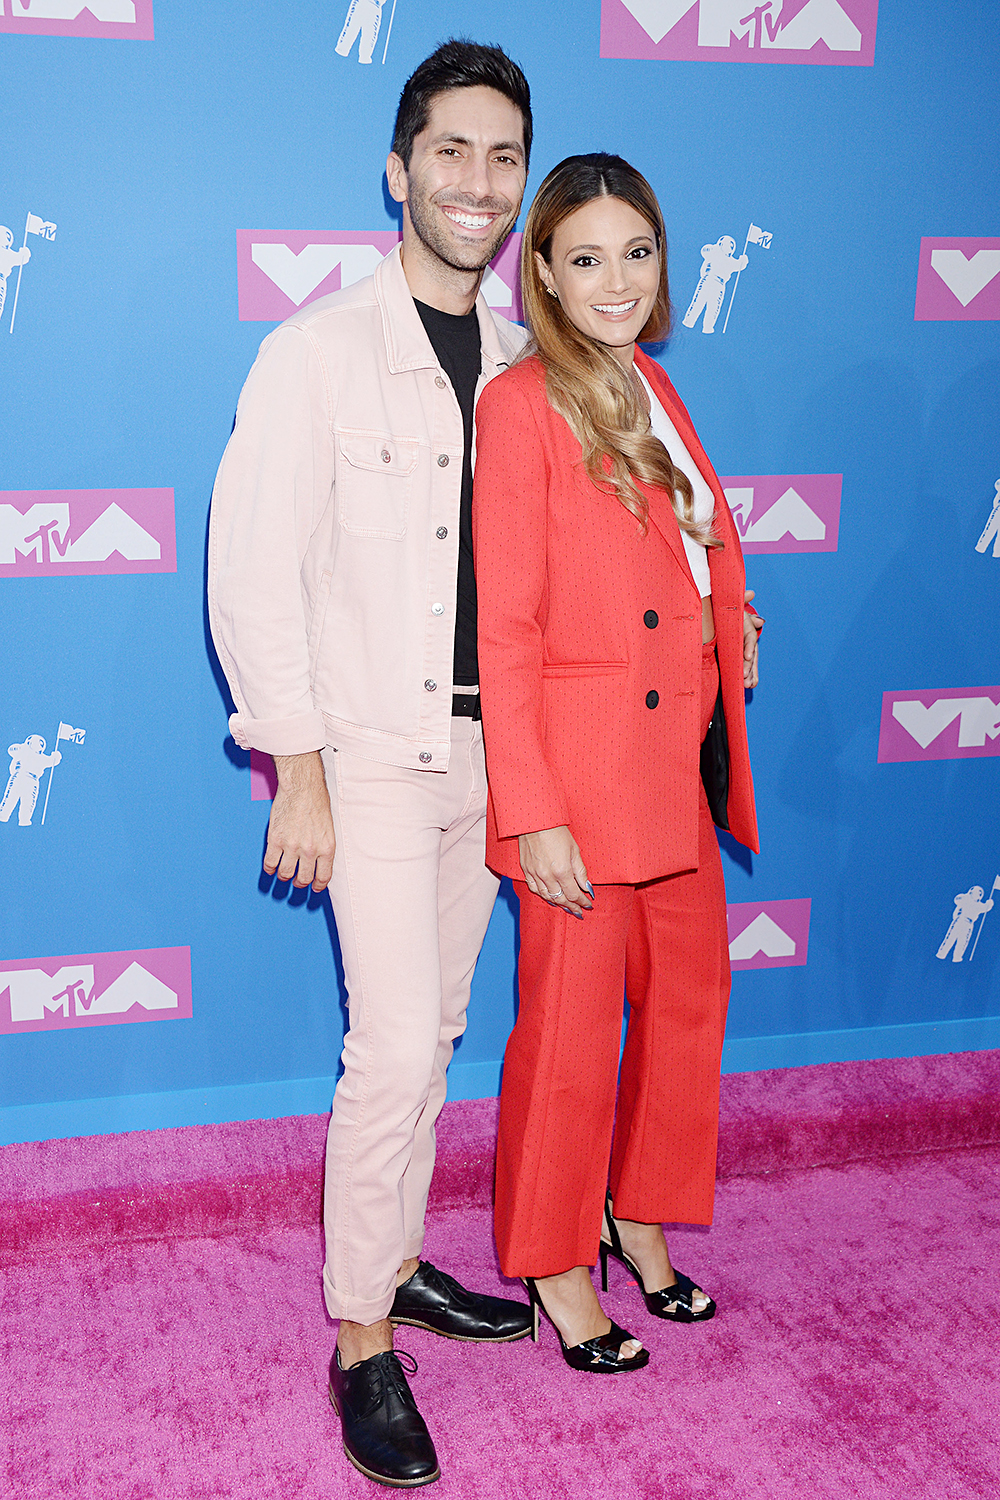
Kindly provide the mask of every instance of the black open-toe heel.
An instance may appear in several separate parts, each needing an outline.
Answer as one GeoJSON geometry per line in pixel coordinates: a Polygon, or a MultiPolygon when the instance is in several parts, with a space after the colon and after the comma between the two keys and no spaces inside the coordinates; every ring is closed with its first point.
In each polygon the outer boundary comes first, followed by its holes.
{"type": "Polygon", "coordinates": [[[693,1293],[703,1290],[686,1275],[675,1269],[676,1283],[655,1292],[646,1292],[640,1270],[623,1250],[620,1237],[612,1213],[610,1192],[606,1201],[605,1218],[610,1240],[606,1240],[602,1234],[599,1247],[603,1290],[608,1291],[608,1257],[611,1256],[622,1263],[634,1278],[644,1299],[648,1311],[654,1316],[682,1323],[707,1321],[716,1314],[716,1302],[710,1298],[706,1307],[698,1311],[693,1309],[693,1293]]]}
{"type": "Polygon", "coordinates": [[[534,1278],[526,1277],[522,1279],[527,1290],[533,1317],[532,1334],[533,1342],[538,1343],[539,1327],[539,1313],[543,1312],[556,1331],[565,1362],[573,1369],[598,1373],[622,1373],[643,1368],[649,1362],[649,1351],[643,1347],[627,1358],[619,1358],[621,1346],[634,1337],[612,1321],[608,1333],[585,1341],[575,1346],[567,1346],[561,1333],[544,1306],[534,1278]]]}

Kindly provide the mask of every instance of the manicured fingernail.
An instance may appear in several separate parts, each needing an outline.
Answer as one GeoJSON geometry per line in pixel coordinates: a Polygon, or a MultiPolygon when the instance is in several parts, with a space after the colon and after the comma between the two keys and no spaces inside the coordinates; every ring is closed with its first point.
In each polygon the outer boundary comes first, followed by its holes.
{"type": "Polygon", "coordinates": [[[584,887],[588,892],[593,899],[594,896],[594,890],[592,884],[588,881],[584,883],[584,887]]]}

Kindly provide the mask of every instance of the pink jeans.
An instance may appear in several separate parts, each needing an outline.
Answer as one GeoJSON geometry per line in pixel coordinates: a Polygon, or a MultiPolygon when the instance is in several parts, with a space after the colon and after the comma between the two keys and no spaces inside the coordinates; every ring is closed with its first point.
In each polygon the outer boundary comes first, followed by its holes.
{"type": "Polygon", "coordinates": [[[397,1271],[405,1259],[421,1254],[427,1196],[434,1163],[435,1123],[446,1095],[446,1072],[456,1038],[463,1032],[472,977],[499,883],[484,864],[486,781],[481,723],[454,717],[450,770],[442,774],[389,766],[328,748],[323,753],[337,839],[331,895],[342,953],[349,1004],[349,1026],[343,1049],[344,1072],[337,1085],[327,1143],[324,1207],[326,1242],[324,1289],[329,1315],[368,1325],[386,1317],[393,1299],[397,1271]]]}

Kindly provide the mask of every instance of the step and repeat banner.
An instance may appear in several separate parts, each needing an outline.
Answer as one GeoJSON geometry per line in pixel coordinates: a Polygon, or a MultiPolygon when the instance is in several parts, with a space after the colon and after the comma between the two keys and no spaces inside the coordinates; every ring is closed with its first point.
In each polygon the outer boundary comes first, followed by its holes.
{"type": "MultiPolygon", "coordinates": [[[[569,8],[518,0],[288,0],[278,8],[215,0],[0,0],[0,59],[7,126],[0,183],[0,599],[3,609],[0,768],[0,1123],[6,1140],[326,1108],[345,1020],[336,936],[327,901],[273,885],[259,873],[274,767],[228,738],[226,689],[206,632],[203,599],[208,498],[242,383],[263,337],[304,303],[369,274],[400,234],[383,175],[398,92],[413,67],[449,34],[499,43],[524,66],[534,92],[536,139],[526,202],[553,163],[570,153],[607,148],[634,161],[657,188],[667,221],[676,331],[658,356],[690,408],[735,512],[764,628],[761,679],[748,710],[764,849],[756,858],[723,837],[734,984],[725,1066],[752,1068],[1000,1045],[1000,838],[996,813],[1000,744],[1000,220],[996,17],[974,0],[583,0],[569,8]]],[[[503,888],[476,977],[468,1031],[452,1065],[454,1097],[493,1094],[514,1006],[515,904],[503,888]]],[[[486,297],[504,315],[518,317],[515,235],[487,274],[486,297]]]]}

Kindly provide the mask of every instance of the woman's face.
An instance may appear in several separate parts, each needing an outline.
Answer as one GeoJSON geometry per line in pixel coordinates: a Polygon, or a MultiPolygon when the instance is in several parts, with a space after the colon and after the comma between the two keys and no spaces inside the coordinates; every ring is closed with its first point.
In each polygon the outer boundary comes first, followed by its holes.
{"type": "Polygon", "coordinates": [[[659,285],[659,267],[654,230],[645,217],[624,201],[613,197],[599,197],[576,210],[560,223],[552,236],[550,264],[536,253],[536,266],[545,286],[556,293],[567,317],[581,333],[608,346],[610,352],[627,367],[632,361],[634,342],[650,316],[659,285]]]}

